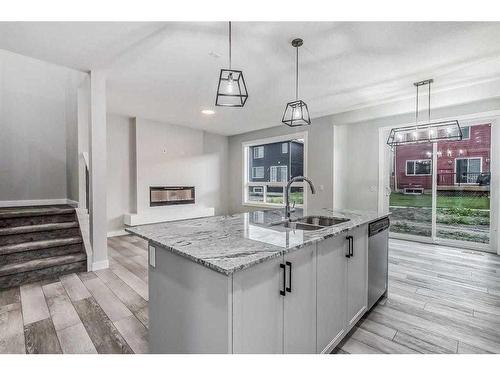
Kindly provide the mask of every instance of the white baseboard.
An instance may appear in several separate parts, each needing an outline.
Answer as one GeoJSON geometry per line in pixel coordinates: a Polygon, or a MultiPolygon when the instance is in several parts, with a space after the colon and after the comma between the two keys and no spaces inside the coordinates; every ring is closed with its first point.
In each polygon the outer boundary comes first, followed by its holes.
{"type": "Polygon", "coordinates": [[[109,261],[107,260],[103,260],[105,261],[94,262],[92,265],[92,271],[96,271],[98,270],[105,269],[109,268],[109,261]]]}
{"type": "Polygon", "coordinates": [[[20,200],[0,201],[0,207],[17,207],[32,206],[55,205],[65,205],[67,204],[73,206],[78,206],[78,202],[68,199],[64,198],[62,199],[49,199],[27,200],[20,200]]]}
{"type": "Polygon", "coordinates": [[[124,230],[115,230],[117,231],[113,231],[107,232],[107,236],[108,238],[113,237],[125,235],[126,235],[130,234],[124,230]]]}

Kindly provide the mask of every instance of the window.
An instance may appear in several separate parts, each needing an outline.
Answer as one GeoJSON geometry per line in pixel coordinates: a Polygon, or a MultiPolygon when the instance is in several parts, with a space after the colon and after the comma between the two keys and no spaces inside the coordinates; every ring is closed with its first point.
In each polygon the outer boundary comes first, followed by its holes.
{"type": "Polygon", "coordinates": [[[271,166],[270,171],[270,176],[271,182],[287,182],[288,180],[288,167],[286,166],[271,166]]]}
{"type": "Polygon", "coordinates": [[[461,127],[462,133],[462,139],[465,140],[470,139],[470,126],[464,126],[466,127],[461,127]]]}
{"type": "Polygon", "coordinates": [[[252,178],[255,179],[263,179],[264,177],[264,167],[252,167],[252,178]]]}
{"type": "Polygon", "coordinates": [[[253,158],[256,159],[264,158],[264,146],[258,146],[253,148],[253,158]]]}
{"type": "MultiPolygon", "coordinates": [[[[278,207],[283,205],[285,187],[290,177],[304,175],[305,156],[304,151],[306,134],[300,133],[300,137],[293,135],[279,137],[243,144],[244,160],[244,173],[245,179],[243,189],[243,203],[248,205],[271,206],[278,207]]],[[[304,205],[304,182],[297,182],[292,185],[290,199],[298,206],[304,205]]]]}
{"type": "Polygon", "coordinates": [[[431,159],[426,159],[424,160],[410,160],[406,161],[406,174],[407,176],[418,175],[430,175],[431,173],[431,159]]]}
{"type": "Polygon", "coordinates": [[[288,152],[288,143],[282,143],[281,147],[281,151],[283,154],[287,154],[288,152]]]}
{"type": "Polygon", "coordinates": [[[459,184],[463,183],[468,184],[473,184],[477,182],[482,170],[482,158],[460,158],[455,160],[455,167],[456,177],[455,182],[459,184]]]}

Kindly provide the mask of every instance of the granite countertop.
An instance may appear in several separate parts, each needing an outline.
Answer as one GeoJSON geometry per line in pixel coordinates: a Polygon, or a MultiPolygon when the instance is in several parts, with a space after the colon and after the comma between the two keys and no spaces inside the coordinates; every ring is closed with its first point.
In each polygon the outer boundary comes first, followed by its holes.
{"type": "Polygon", "coordinates": [[[270,210],[224,216],[220,216],[154,224],[126,228],[126,231],[148,240],[175,253],[188,258],[211,269],[229,276],[235,272],[295,250],[310,244],[335,236],[348,230],[388,215],[380,215],[374,212],[365,211],[324,209],[303,213],[299,208],[291,217],[295,218],[308,215],[330,216],[347,218],[351,221],[314,231],[306,231],[269,225],[283,220],[284,210],[270,210]]]}

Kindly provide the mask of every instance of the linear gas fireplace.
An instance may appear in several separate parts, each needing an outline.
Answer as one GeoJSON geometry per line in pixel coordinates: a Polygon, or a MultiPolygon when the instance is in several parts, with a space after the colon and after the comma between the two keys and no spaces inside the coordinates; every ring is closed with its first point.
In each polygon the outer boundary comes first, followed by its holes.
{"type": "Polygon", "coordinates": [[[150,187],[150,207],[158,206],[171,205],[187,204],[191,204],[195,203],[195,187],[191,186],[158,186],[154,187],[150,187]]]}

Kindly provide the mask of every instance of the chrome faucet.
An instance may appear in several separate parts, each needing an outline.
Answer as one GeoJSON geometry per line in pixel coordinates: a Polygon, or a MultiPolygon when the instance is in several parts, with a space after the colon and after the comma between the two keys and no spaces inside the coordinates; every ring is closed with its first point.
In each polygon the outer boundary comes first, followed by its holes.
{"type": "MultiPolygon", "coordinates": [[[[285,219],[290,220],[291,213],[290,206],[289,198],[290,194],[291,185],[295,182],[301,181],[305,181],[309,184],[311,191],[312,194],[315,194],[315,188],[312,182],[309,178],[302,176],[295,176],[289,180],[286,186],[285,195],[285,219]]],[[[305,190],[304,193],[305,195],[305,190]]]]}

